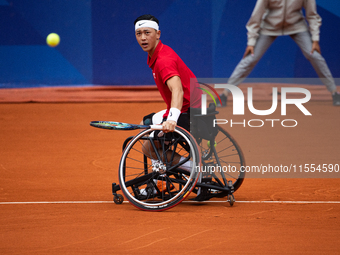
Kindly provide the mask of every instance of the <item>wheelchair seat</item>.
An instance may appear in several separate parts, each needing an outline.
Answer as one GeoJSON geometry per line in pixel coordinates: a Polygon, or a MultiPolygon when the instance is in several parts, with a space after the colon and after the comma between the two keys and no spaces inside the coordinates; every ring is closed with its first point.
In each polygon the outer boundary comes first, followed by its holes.
{"type": "Polygon", "coordinates": [[[190,121],[191,133],[198,142],[199,144],[199,140],[202,139],[209,140],[213,140],[216,136],[218,132],[218,129],[216,124],[214,127],[214,122],[212,122],[216,119],[216,115],[220,112],[216,111],[216,107],[214,103],[210,103],[208,108],[207,109],[207,114],[202,115],[201,110],[201,108],[190,108],[190,121]]]}

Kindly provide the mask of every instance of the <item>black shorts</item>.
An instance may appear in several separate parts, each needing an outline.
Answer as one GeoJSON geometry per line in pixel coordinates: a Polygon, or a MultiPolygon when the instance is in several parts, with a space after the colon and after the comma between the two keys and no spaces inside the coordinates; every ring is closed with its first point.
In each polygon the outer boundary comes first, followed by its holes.
{"type": "MultiPolygon", "coordinates": [[[[189,112],[185,113],[181,113],[178,119],[177,124],[179,126],[185,129],[189,132],[190,132],[190,116],[189,112]]],[[[152,125],[152,118],[155,113],[151,113],[143,117],[143,124],[146,125],[152,125]]],[[[166,121],[166,117],[165,119],[164,117],[162,122],[166,121]]]]}

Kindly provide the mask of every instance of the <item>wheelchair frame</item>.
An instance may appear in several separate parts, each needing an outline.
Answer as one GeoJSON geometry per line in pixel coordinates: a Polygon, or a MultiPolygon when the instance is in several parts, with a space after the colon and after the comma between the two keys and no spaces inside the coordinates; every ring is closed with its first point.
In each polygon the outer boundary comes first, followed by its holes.
{"type": "MultiPolygon", "coordinates": [[[[119,177],[120,185],[112,182],[112,187],[113,199],[116,204],[121,204],[125,198],[116,192],[121,190],[126,198],[139,209],[151,211],[160,211],[168,209],[178,204],[182,201],[192,192],[199,194],[197,197],[199,201],[204,201],[214,197],[222,198],[227,196],[227,201],[232,207],[235,201],[234,193],[241,185],[245,177],[245,173],[242,169],[245,165],[244,157],[240,147],[232,136],[225,130],[221,127],[217,126],[217,134],[210,137],[201,138],[199,135],[194,137],[182,128],[177,127],[172,138],[163,138],[163,143],[159,137],[153,137],[149,135],[154,131],[150,129],[142,131],[135,136],[128,137],[124,142],[122,147],[123,153],[120,164],[119,173],[119,177]],[[156,155],[159,160],[157,169],[154,163],[148,163],[149,157],[143,154],[143,161],[134,157],[132,161],[129,156],[135,152],[134,145],[141,146],[146,141],[150,141],[156,155]],[[192,167],[190,172],[181,169],[180,162],[173,166],[175,153],[182,153],[187,150],[186,156],[186,161],[193,160],[197,165],[192,167]],[[236,168],[235,173],[221,171],[222,165],[236,168]],[[131,161],[135,164],[139,164],[142,169],[136,174],[132,171],[138,167],[129,167],[131,161]],[[172,154],[171,158],[165,154],[168,145],[173,146],[168,154],[172,154]],[[154,147],[156,143],[161,145],[161,151],[162,155],[158,152],[159,148],[154,147]],[[165,186],[160,189],[157,184],[165,182],[165,186]],[[215,167],[221,167],[219,172],[213,171],[215,167]],[[136,175],[135,179],[129,179],[132,175],[136,175]],[[199,166],[199,172],[197,172],[197,166],[199,166]],[[175,151],[180,147],[179,152],[175,151]]],[[[194,118],[205,118],[219,114],[214,108],[209,110],[209,106],[207,115],[195,114],[194,118]]]]}

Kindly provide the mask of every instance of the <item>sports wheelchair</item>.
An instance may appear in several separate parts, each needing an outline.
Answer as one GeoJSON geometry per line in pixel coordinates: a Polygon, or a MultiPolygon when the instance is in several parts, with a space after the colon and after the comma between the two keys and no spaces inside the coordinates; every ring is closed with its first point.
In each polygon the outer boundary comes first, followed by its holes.
{"type": "Polygon", "coordinates": [[[119,184],[112,183],[113,200],[117,204],[121,204],[125,198],[116,192],[121,190],[130,203],[140,209],[150,211],[160,211],[172,208],[188,197],[191,192],[197,193],[196,197],[190,200],[203,201],[216,197],[221,198],[226,197],[231,207],[234,203],[234,193],[241,185],[245,177],[244,167],[245,161],[241,148],[230,134],[220,126],[213,126],[213,121],[218,113],[213,102],[207,109],[207,115],[201,115],[201,109],[190,109],[191,121],[191,134],[182,128],[177,126],[175,131],[161,135],[158,130],[146,129],[134,136],[128,137],[122,146],[123,152],[119,166],[119,184]]]}

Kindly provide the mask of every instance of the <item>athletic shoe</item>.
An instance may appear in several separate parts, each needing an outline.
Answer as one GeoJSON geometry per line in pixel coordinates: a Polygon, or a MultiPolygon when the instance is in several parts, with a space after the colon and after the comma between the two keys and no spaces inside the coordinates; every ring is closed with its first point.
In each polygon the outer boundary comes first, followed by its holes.
{"type": "MultiPolygon", "coordinates": [[[[148,187],[144,189],[140,189],[140,199],[146,199],[152,197],[155,195],[159,194],[157,190],[152,184],[147,184],[148,187]]],[[[161,194],[164,190],[165,193],[167,190],[167,185],[166,181],[157,180],[157,187],[161,194]]],[[[171,183],[169,183],[169,187],[171,191],[172,190],[174,189],[174,185],[171,183]]],[[[156,180],[153,181],[156,183],[156,180]]]]}
{"type": "Polygon", "coordinates": [[[332,95],[333,101],[333,105],[336,106],[340,106],[340,94],[337,92],[336,92],[332,95]]]}
{"type": "Polygon", "coordinates": [[[219,100],[218,99],[217,97],[216,99],[217,107],[226,107],[227,105],[227,96],[223,94],[221,94],[220,96],[219,94],[222,104],[222,106],[219,100]]]}

